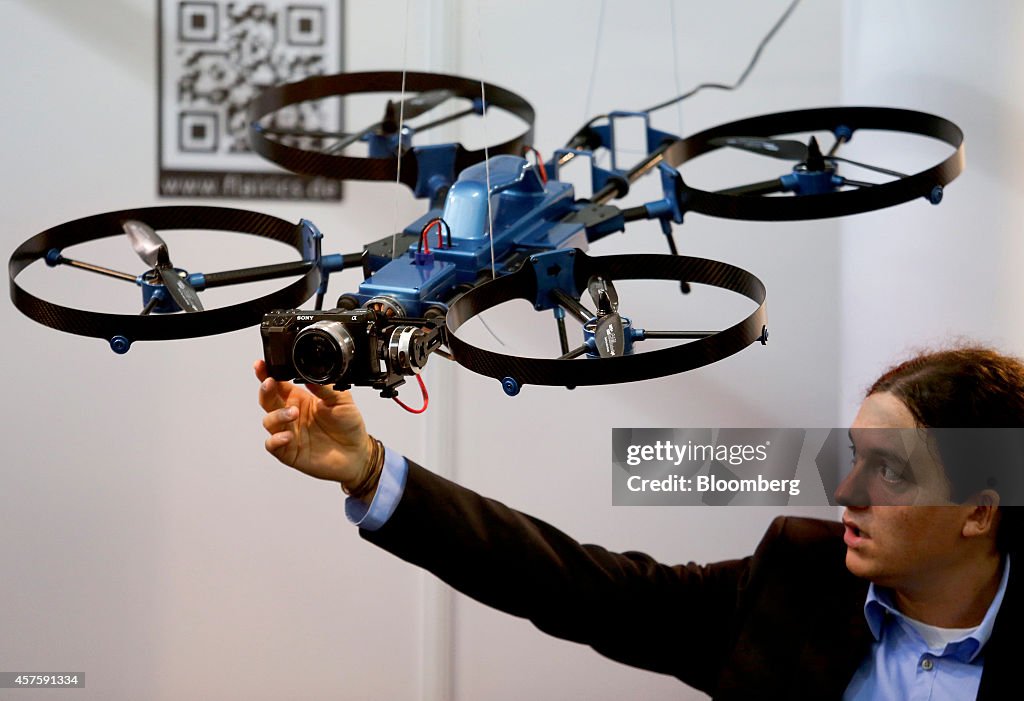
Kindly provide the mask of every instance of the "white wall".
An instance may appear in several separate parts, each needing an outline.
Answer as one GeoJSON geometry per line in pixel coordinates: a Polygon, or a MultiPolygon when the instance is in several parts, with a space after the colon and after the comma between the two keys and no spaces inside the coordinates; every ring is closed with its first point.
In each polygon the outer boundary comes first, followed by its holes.
{"type": "Polygon", "coordinates": [[[1024,346],[1024,326],[1020,319],[1020,301],[1024,286],[1019,270],[1024,253],[1021,223],[1024,219],[1024,187],[1017,171],[1024,149],[1019,130],[1024,121],[1024,78],[1019,46],[1024,24],[1024,7],[1017,3],[922,2],[907,0],[903,2],[848,2],[844,6],[843,100],[849,104],[868,103],[907,107],[938,113],[959,124],[966,134],[967,169],[947,190],[942,206],[933,208],[920,202],[890,211],[850,218],[842,221],[842,331],[841,416],[850,421],[867,384],[895,359],[908,355],[914,348],[942,346],[962,337],[988,343],[1019,354],[1024,346]]]}
{"type": "MultiPolygon", "coordinates": [[[[0,657],[4,670],[85,670],[85,698],[485,698],[702,698],[669,679],[624,667],[459,597],[450,602],[432,580],[361,542],[343,520],[339,490],[294,474],[265,455],[249,364],[261,351],[255,329],[190,341],[138,345],[126,357],[113,356],[103,342],[58,333],[27,320],[9,304],[0,306],[7,344],[0,477],[0,657]]],[[[431,362],[432,409],[415,419],[365,390],[357,393],[372,431],[398,449],[587,540],[615,548],[645,550],[668,561],[720,559],[749,553],[776,509],[612,508],[609,485],[610,429],[615,426],[830,426],[847,417],[850,396],[900,347],[931,328],[920,314],[933,300],[896,310],[889,300],[906,293],[900,276],[879,274],[867,290],[851,285],[870,252],[925,240],[941,224],[941,247],[975,274],[990,260],[1002,260],[999,278],[987,287],[947,281],[909,262],[914,248],[901,253],[914,289],[938,289],[959,307],[949,326],[974,333],[972,307],[994,298],[992,337],[1012,318],[1013,189],[1008,163],[995,136],[1019,123],[1009,37],[995,49],[971,53],[983,29],[1015,36],[1014,24],[964,7],[952,17],[903,2],[914,21],[890,31],[884,3],[839,4],[806,0],[779,34],[742,91],[695,97],[682,112],[685,133],[757,113],[846,102],[893,104],[936,111],[962,122],[970,140],[968,176],[952,185],[941,208],[918,203],[844,222],[745,224],[692,215],[676,235],[683,252],[727,261],[755,272],[768,286],[770,341],[700,371],[652,382],[569,391],[529,386],[512,400],[490,379],[431,362]],[[959,41],[961,60],[935,62],[931,43],[952,37],[967,19],[982,24],[959,41]],[[979,212],[1001,224],[998,240],[978,228],[979,212]],[[908,61],[905,83],[885,66],[908,61]],[[964,97],[982,94],[981,107],[964,112],[964,97]],[[978,236],[1004,251],[997,259],[978,236]],[[992,168],[976,166],[987,148],[992,168]],[[909,94],[906,83],[928,88],[909,94]]],[[[71,3],[58,0],[0,0],[0,82],[6,150],[0,176],[5,208],[4,251],[49,226],[92,213],[162,203],[155,195],[155,9],[144,0],[71,3]]],[[[538,108],[537,145],[546,155],[592,113],[649,105],[675,92],[668,2],[608,2],[600,37],[595,2],[434,2],[411,2],[409,70],[454,70],[516,90],[538,108]],[[596,41],[601,43],[588,112],[586,104],[596,41]]],[[[786,2],[687,2],[675,3],[680,85],[734,79],[786,2]]],[[[341,205],[229,202],[293,220],[306,216],[321,225],[330,248],[344,251],[391,229],[423,207],[395,185],[351,183],[341,205]]],[[[347,69],[401,68],[405,2],[347,2],[347,69]]],[[[656,225],[596,244],[594,254],[665,250],[656,225]]],[[[514,326],[515,315],[499,315],[491,325],[500,336],[552,344],[554,325],[546,315],[526,331],[514,326]]],[[[639,322],[656,307],[697,303],[669,294],[622,299],[639,322]]],[[[198,253],[228,260],[227,244],[212,241],[198,253]]],[[[58,294],[76,295],[74,277],[54,283],[58,294]]],[[[679,117],[669,109],[656,123],[675,130],[679,117]]],[[[332,286],[333,296],[356,283],[343,277],[332,286]]]]}
{"type": "MultiPolygon", "coordinates": [[[[343,521],[341,491],[280,469],[262,450],[263,435],[250,363],[263,352],[255,329],[190,342],[139,343],[124,358],[113,355],[102,341],[58,333],[23,318],[9,303],[0,308],[10,347],[5,355],[3,419],[0,599],[0,655],[4,669],[86,671],[85,699],[278,698],[384,697],[415,698],[417,678],[391,673],[390,657],[409,667],[416,658],[419,574],[365,545],[343,521]]],[[[90,213],[163,203],[155,195],[156,98],[155,3],[143,0],[91,3],[1,0],[0,5],[4,143],[2,179],[5,251],[50,226],[90,213]]],[[[226,202],[296,221],[302,216],[317,221],[338,250],[349,250],[393,227],[397,186],[354,184],[341,205],[226,202]]],[[[350,2],[347,63],[355,71],[379,65],[379,55],[402,55],[401,35],[376,30],[388,7],[350,2]]],[[[412,452],[421,444],[421,422],[367,396],[367,421],[386,430],[397,449],[412,452]]],[[[231,242],[211,239],[190,252],[216,268],[231,267],[231,242]]],[[[53,291],[71,304],[82,278],[61,277],[53,291]]],[[[421,207],[402,192],[397,209],[404,222],[421,207]]],[[[408,55],[418,57],[425,43],[415,36],[408,55]]],[[[189,249],[174,253],[185,266],[189,249]]]]}

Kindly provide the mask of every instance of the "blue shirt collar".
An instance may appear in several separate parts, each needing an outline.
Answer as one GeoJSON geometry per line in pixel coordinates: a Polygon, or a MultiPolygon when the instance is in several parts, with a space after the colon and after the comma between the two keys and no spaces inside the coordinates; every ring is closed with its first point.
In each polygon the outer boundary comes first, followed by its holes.
{"type": "MultiPolygon", "coordinates": [[[[1002,576],[998,590],[982,621],[975,631],[964,639],[947,645],[946,654],[953,654],[970,663],[980,652],[990,637],[1007,587],[1010,567],[1010,558],[1007,554],[1004,558],[1002,576]]],[[[864,609],[865,617],[870,630],[876,641],[880,640],[887,621],[887,616],[891,616],[891,622],[908,618],[893,605],[891,591],[883,587],[878,587],[872,582],[869,586],[864,609]]]]}

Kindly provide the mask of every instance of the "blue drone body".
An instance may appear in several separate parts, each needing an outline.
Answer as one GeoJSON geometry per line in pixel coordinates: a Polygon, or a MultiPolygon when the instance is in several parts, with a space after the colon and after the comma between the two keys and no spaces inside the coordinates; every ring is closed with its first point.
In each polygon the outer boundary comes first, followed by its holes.
{"type": "Polygon", "coordinates": [[[542,252],[565,248],[587,248],[586,228],[580,223],[560,221],[577,208],[571,184],[555,181],[543,183],[536,168],[525,159],[513,156],[496,156],[488,165],[480,164],[467,168],[449,190],[442,209],[429,212],[406,228],[405,233],[417,239],[403,254],[379,267],[362,283],[354,296],[362,307],[383,296],[401,304],[402,315],[423,316],[429,308],[447,311],[447,302],[460,285],[470,285],[492,267],[492,249],[495,276],[506,274],[523,253],[542,252]],[[429,239],[434,231],[424,231],[433,222],[437,222],[438,238],[432,248],[429,239]]]}
{"type": "Polygon", "coordinates": [[[643,380],[702,367],[767,339],[764,285],[750,273],[722,262],[679,255],[671,234],[687,212],[744,220],[790,221],[850,215],[923,198],[935,204],[963,167],[963,134],[955,124],[934,115],[890,108],[832,107],[763,115],[717,126],[684,138],[651,127],[650,112],[614,112],[590,120],[545,162],[525,158],[532,149],[534,109],[515,93],[476,80],[432,74],[368,73],[317,77],[264,90],[250,108],[250,142],[257,153],[294,172],[311,176],[398,182],[428,202],[427,211],[400,232],[367,244],[360,252],[323,254],[323,236],[310,220],[293,223],[259,213],[216,207],[153,207],[103,213],[56,226],[25,241],[12,255],[9,267],[12,300],[26,315],[53,328],[106,339],[117,353],[125,353],[135,341],[201,336],[261,324],[268,366],[276,378],[375,387],[388,397],[436,351],[479,373],[498,379],[509,395],[525,384],[577,386],[643,380]],[[685,293],[694,282],[746,296],[757,308],[739,323],[711,330],[648,330],[619,313],[614,279],[674,280],[685,293]],[[167,246],[156,230],[205,229],[246,233],[288,244],[299,254],[297,261],[210,273],[189,272],[172,264],[167,246]],[[109,314],[63,307],[33,295],[14,281],[20,272],[37,259],[121,279],[141,288],[143,305],[140,315],[109,314]],[[553,358],[523,358],[475,348],[456,334],[469,318],[512,299],[524,299],[539,311],[553,311],[561,353],[553,358]],[[360,131],[325,136],[336,142],[302,149],[298,145],[325,135],[299,132],[275,120],[277,111],[302,101],[407,88],[412,96],[388,104],[383,120],[360,131]],[[900,132],[940,140],[953,149],[943,162],[910,175],[838,156],[838,149],[864,130],[900,132]],[[724,147],[790,162],[780,177],[713,191],[703,191],[685,183],[678,166],[724,147]],[[472,152],[458,143],[415,145],[415,135],[464,115],[482,115],[499,108],[523,121],[526,130],[505,142],[472,152]],[[671,255],[587,256],[588,245],[639,220],[659,220],[671,255]],[[118,234],[126,235],[148,270],[136,276],[64,256],[64,248],[118,234]],[[249,302],[205,310],[197,293],[213,287],[279,278],[296,278],[284,288],[249,302]],[[618,162],[616,124],[640,118],[644,122],[645,154],[628,166],[618,162]],[[361,265],[364,281],[324,312],[324,302],[331,273],[361,265]],[[661,185],[660,198],[631,208],[614,206],[636,180],[656,173],[661,185]],[[578,199],[573,185],[560,179],[560,169],[575,159],[589,160],[591,197],[578,199]],[[426,123],[405,124],[456,98],[470,107],[426,123]],[[688,342],[635,354],[636,343],[650,339],[674,339],[688,342]],[[840,164],[886,176],[887,180],[856,180],[838,172],[840,164]],[[581,344],[570,349],[565,321],[570,316],[581,324],[581,344]],[[813,135],[807,143],[781,135],[831,134],[831,148],[820,149],[813,135]],[[346,156],[346,147],[362,141],[369,157],[346,156]],[[300,356],[319,372],[303,373],[294,360],[300,356]],[[594,155],[610,153],[610,167],[599,167],[594,155]],[[298,308],[315,295],[313,311],[298,308]],[[592,308],[579,301],[589,292],[592,308]]]}

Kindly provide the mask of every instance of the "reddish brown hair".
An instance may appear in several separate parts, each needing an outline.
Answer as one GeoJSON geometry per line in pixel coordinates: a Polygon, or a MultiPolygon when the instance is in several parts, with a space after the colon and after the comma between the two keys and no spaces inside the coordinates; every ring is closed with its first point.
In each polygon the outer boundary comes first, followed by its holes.
{"type": "MultiPolygon", "coordinates": [[[[982,489],[993,488],[1011,498],[1003,501],[1008,503],[1019,497],[1017,486],[1024,477],[1024,446],[1020,443],[1024,431],[994,431],[985,429],[1024,428],[1024,361],[989,348],[974,345],[921,353],[889,369],[869,389],[865,396],[880,392],[891,393],[901,400],[922,428],[978,429],[974,432],[934,432],[941,460],[953,485],[954,499],[961,500],[982,489]]],[[[1002,506],[997,543],[1002,552],[1020,548],[1021,506],[1002,506]]]]}
{"type": "Polygon", "coordinates": [[[888,370],[870,388],[867,395],[879,392],[891,392],[904,403],[921,426],[954,428],[984,427],[991,428],[1024,427],[1024,364],[1019,359],[982,347],[963,347],[922,353],[888,370]]]}

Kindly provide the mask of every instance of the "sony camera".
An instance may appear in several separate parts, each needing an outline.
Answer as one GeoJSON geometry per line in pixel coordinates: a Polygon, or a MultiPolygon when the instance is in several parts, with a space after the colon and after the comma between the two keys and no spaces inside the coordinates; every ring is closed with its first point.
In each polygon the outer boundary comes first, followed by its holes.
{"type": "Polygon", "coordinates": [[[427,361],[429,354],[443,344],[442,328],[437,322],[428,320],[396,319],[374,309],[339,309],[325,311],[279,310],[266,313],[261,325],[264,354],[270,376],[278,380],[292,380],[297,378],[310,383],[334,385],[339,389],[347,389],[351,386],[369,386],[379,390],[384,397],[397,396],[396,388],[405,382],[405,378],[419,373],[427,361]]]}

